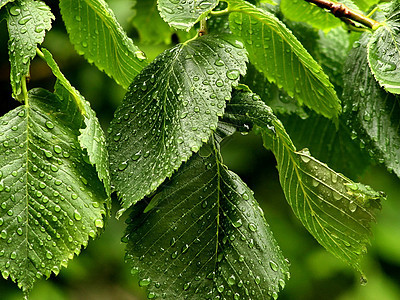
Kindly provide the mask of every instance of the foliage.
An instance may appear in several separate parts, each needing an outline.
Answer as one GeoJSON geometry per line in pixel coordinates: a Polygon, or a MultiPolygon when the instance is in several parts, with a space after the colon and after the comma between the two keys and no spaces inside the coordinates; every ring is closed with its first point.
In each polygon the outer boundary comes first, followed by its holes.
{"type": "MultiPolygon", "coordinates": [[[[398,49],[400,0],[376,5],[378,1],[343,1],[352,11],[344,22],[327,11],[305,1],[204,1],[157,0],[135,2],[133,23],[141,43],[167,44],[168,48],[151,61],[120,25],[113,11],[104,0],[60,0],[57,14],[44,2],[36,0],[0,1],[0,19],[6,19],[9,36],[8,46],[12,97],[22,104],[0,117],[0,272],[5,279],[10,278],[28,295],[37,280],[57,273],[100,232],[111,216],[111,194],[117,195],[120,201],[117,219],[130,212],[122,240],[126,245],[126,262],[142,287],[147,287],[147,298],[222,299],[276,299],[290,277],[289,265],[251,189],[223,161],[221,146],[235,131],[260,134],[265,148],[275,156],[282,191],[293,213],[305,228],[325,249],[360,273],[362,282],[366,281],[361,261],[370,242],[371,230],[385,194],[357,181],[367,166],[377,162],[400,177],[398,101],[400,60],[398,49]],[[39,47],[55,19],[54,15],[61,15],[70,40],[78,53],[127,91],[109,126],[107,137],[89,103],[64,75],[49,50],[39,47]],[[56,79],[52,92],[42,88],[28,88],[33,59],[37,56],[47,65],[56,79]],[[359,18],[370,19],[362,13],[375,6],[372,16],[379,26],[368,27],[359,18]]],[[[275,231],[277,237],[286,233],[275,231]]]]}

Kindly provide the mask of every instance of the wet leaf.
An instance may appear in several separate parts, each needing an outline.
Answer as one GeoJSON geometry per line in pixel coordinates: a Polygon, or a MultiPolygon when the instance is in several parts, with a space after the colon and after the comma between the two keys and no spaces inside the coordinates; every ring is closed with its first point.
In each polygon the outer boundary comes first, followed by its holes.
{"type": "Polygon", "coordinates": [[[1,8],[8,3],[15,1],[13,0],[0,0],[0,8],[1,8]]]}
{"type": "Polygon", "coordinates": [[[42,89],[31,90],[25,105],[16,108],[0,118],[0,146],[4,154],[0,163],[0,268],[3,277],[17,282],[19,287],[26,291],[31,289],[34,281],[43,277],[47,278],[53,273],[58,274],[62,266],[66,267],[68,262],[75,254],[79,254],[82,246],[86,246],[90,237],[96,237],[99,227],[103,227],[104,203],[107,196],[94,168],[87,162],[89,158],[82,151],[78,140],[79,130],[83,121],[76,107],[70,102],[42,89]]]}
{"type": "Polygon", "coordinates": [[[242,0],[229,0],[229,9],[236,12],[230,13],[230,24],[232,32],[237,36],[241,37],[249,54],[250,61],[259,71],[263,72],[265,77],[271,82],[276,83],[278,87],[282,88],[292,97],[296,98],[300,103],[306,105],[317,112],[329,118],[336,118],[341,110],[340,102],[332,85],[320,66],[305,49],[287,27],[272,14],[266,11],[259,9],[247,2],[242,0]]]}
{"type": "Polygon", "coordinates": [[[22,92],[22,82],[24,77],[29,77],[29,72],[30,62],[36,55],[36,50],[37,44],[41,44],[44,39],[46,31],[51,29],[51,21],[55,19],[49,8],[44,2],[29,0],[18,0],[6,6],[7,12],[7,22],[9,34],[9,40],[8,44],[9,54],[9,58],[11,66],[10,78],[14,97],[19,99],[22,92]]]}
{"type": "Polygon", "coordinates": [[[128,87],[135,77],[147,64],[145,55],[133,42],[126,34],[116,19],[113,13],[104,0],[60,0],[60,8],[63,19],[71,41],[79,54],[83,55],[89,62],[93,63],[101,70],[102,70],[124,88],[128,87]]]}
{"type": "Polygon", "coordinates": [[[207,35],[184,44],[180,44],[158,56],[133,82],[122,104],[116,112],[112,122],[109,137],[112,182],[122,201],[121,213],[133,204],[152,192],[185,161],[207,141],[217,126],[218,116],[222,116],[226,100],[230,99],[231,88],[238,83],[240,75],[245,73],[247,59],[245,50],[240,42],[211,35],[207,35]]]}
{"type": "Polygon", "coordinates": [[[190,1],[182,0],[158,0],[158,8],[160,12],[161,17],[171,26],[177,29],[185,30],[189,31],[191,27],[206,15],[210,11],[217,6],[218,2],[217,0],[194,0],[190,1]]]}
{"type": "Polygon", "coordinates": [[[227,107],[225,117],[232,122],[240,124],[246,123],[255,126],[257,131],[262,135],[265,147],[272,150],[276,158],[281,184],[287,200],[296,215],[307,229],[316,239],[320,244],[333,254],[361,272],[360,260],[367,250],[371,233],[371,225],[375,220],[376,211],[381,207],[380,202],[384,197],[383,193],[373,191],[370,187],[354,182],[315,159],[307,149],[297,151],[281,122],[274,116],[271,109],[267,106],[254,94],[245,91],[237,92],[227,107]]]}
{"type": "Polygon", "coordinates": [[[138,203],[131,217],[124,239],[127,243],[126,258],[132,266],[132,274],[139,274],[139,285],[148,287],[148,298],[155,297],[186,299],[220,298],[243,299],[276,299],[289,276],[287,262],[285,261],[259,206],[250,190],[237,175],[227,169],[214,152],[205,159],[196,154],[161,188],[151,201],[152,208],[148,209],[145,202],[138,203]]]}

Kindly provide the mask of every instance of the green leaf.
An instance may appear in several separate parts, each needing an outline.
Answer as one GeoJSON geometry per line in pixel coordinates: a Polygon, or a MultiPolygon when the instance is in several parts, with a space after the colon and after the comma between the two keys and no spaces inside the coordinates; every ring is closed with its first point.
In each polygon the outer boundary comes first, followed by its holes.
{"type": "Polygon", "coordinates": [[[86,246],[90,237],[95,237],[103,223],[104,207],[103,203],[107,197],[102,184],[98,179],[96,169],[86,162],[88,158],[81,149],[78,138],[82,120],[75,105],[42,89],[31,90],[25,105],[16,108],[0,118],[0,146],[4,154],[0,163],[0,268],[3,278],[11,277],[25,291],[31,289],[35,280],[44,276],[48,277],[53,273],[58,274],[61,267],[65,267],[74,254],[79,254],[82,246],[86,246]]]}
{"type": "Polygon", "coordinates": [[[177,29],[185,30],[189,31],[191,27],[217,6],[219,0],[194,0],[190,1],[184,0],[158,0],[158,8],[160,12],[161,17],[171,26],[177,29]]]}
{"type": "Polygon", "coordinates": [[[358,6],[361,10],[366,11],[372,6],[380,2],[378,1],[380,0],[353,0],[351,1],[355,3],[354,4],[358,6]]]}
{"type": "Polygon", "coordinates": [[[383,22],[383,26],[379,27],[373,34],[368,44],[368,59],[370,67],[376,79],[380,84],[383,87],[389,92],[396,94],[400,94],[400,16],[400,1],[396,0],[391,3],[384,12],[387,19],[383,22]]]}
{"type": "Polygon", "coordinates": [[[247,57],[242,44],[235,40],[230,41],[216,36],[207,35],[177,46],[162,53],[134,80],[122,104],[117,111],[110,127],[109,142],[110,158],[113,184],[122,199],[122,212],[153,191],[185,161],[207,141],[217,126],[218,117],[223,115],[226,100],[230,100],[231,86],[237,84],[240,76],[245,73],[247,57]]]}
{"type": "Polygon", "coordinates": [[[104,0],[60,0],[60,7],[61,13],[71,40],[79,54],[83,55],[89,62],[93,63],[123,87],[127,88],[134,78],[142,69],[147,64],[145,55],[132,41],[126,34],[116,19],[113,13],[104,0]]]}
{"type": "Polygon", "coordinates": [[[370,35],[365,33],[351,51],[346,64],[344,75],[344,80],[345,84],[343,93],[344,109],[346,116],[351,122],[351,126],[354,132],[366,148],[370,149],[372,155],[377,161],[386,165],[389,170],[393,170],[398,177],[400,176],[400,98],[383,90],[375,80],[368,66],[367,57],[367,45],[370,35]]]}
{"type": "Polygon", "coordinates": [[[8,3],[15,1],[13,0],[0,0],[0,8],[1,8],[8,3]]]}
{"type": "Polygon", "coordinates": [[[51,26],[51,22],[54,17],[49,8],[46,4],[40,1],[26,0],[18,0],[6,6],[8,12],[7,21],[8,29],[10,38],[8,43],[9,53],[9,58],[11,66],[10,78],[14,97],[17,98],[22,92],[22,82],[25,77],[29,77],[29,73],[30,61],[35,57],[37,44],[41,44],[45,36],[46,30],[50,30],[51,26]]]}
{"type": "Polygon", "coordinates": [[[126,257],[132,266],[132,273],[138,272],[140,280],[139,285],[148,287],[148,298],[161,297],[168,299],[276,299],[280,288],[284,288],[285,280],[289,278],[288,265],[285,261],[259,206],[250,190],[237,175],[227,169],[215,154],[211,154],[206,159],[196,154],[165,184],[153,198],[146,209],[146,202],[139,203],[131,217],[124,239],[127,243],[126,257]]]}
{"type": "Polygon", "coordinates": [[[135,5],[136,14],[132,22],[136,29],[138,30],[141,42],[145,43],[154,44],[158,44],[162,43],[169,44],[171,43],[171,37],[174,30],[166,23],[163,20],[160,16],[157,7],[157,0],[147,0],[145,1],[137,1],[135,5]]]}
{"type": "Polygon", "coordinates": [[[84,119],[85,128],[80,130],[81,134],[78,139],[82,148],[87,150],[88,156],[91,164],[95,166],[98,173],[99,179],[103,181],[108,197],[111,193],[109,166],[109,157],[107,149],[105,135],[96,116],[96,114],[91,108],[89,102],[85,100],[83,96],[73,87],[61,72],[57,64],[54,60],[50,52],[45,49],[42,49],[45,60],[58,80],[56,86],[55,93],[63,99],[69,99],[69,101],[74,101],[80,109],[84,119]]]}
{"type": "Polygon", "coordinates": [[[272,150],[276,158],[281,184],[287,200],[296,215],[307,229],[323,247],[336,256],[360,271],[361,271],[359,263],[362,256],[367,250],[366,248],[371,234],[371,224],[375,219],[376,210],[381,207],[380,202],[384,197],[381,193],[373,191],[370,187],[354,182],[312,157],[307,149],[297,151],[281,122],[274,116],[271,109],[267,106],[254,94],[242,91],[238,93],[233,97],[226,110],[226,120],[230,118],[231,122],[253,124],[262,135],[265,147],[272,150]]]}
{"type": "Polygon", "coordinates": [[[269,12],[260,10],[247,2],[240,0],[229,0],[229,10],[234,11],[230,16],[230,24],[232,32],[244,40],[246,48],[249,53],[249,58],[259,71],[263,72],[268,80],[277,84],[279,88],[283,87],[288,94],[317,112],[329,118],[336,118],[341,110],[340,102],[331,83],[319,64],[315,61],[291,32],[287,29],[285,25],[269,12]]]}
{"type": "Polygon", "coordinates": [[[356,138],[355,132],[352,131],[346,123],[345,117],[340,117],[338,129],[331,120],[315,114],[309,114],[309,117],[305,119],[294,115],[281,117],[283,123],[287,132],[298,149],[309,148],[311,152],[319,160],[325,162],[335,170],[340,172],[353,179],[359,178],[370,164],[370,159],[366,150],[360,147],[360,142],[356,138]]]}
{"type": "Polygon", "coordinates": [[[301,22],[305,22],[311,25],[316,28],[324,30],[328,30],[337,27],[341,25],[341,20],[337,18],[332,14],[322,9],[315,5],[310,3],[303,0],[281,0],[280,5],[281,10],[285,17],[293,21],[301,22]]]}

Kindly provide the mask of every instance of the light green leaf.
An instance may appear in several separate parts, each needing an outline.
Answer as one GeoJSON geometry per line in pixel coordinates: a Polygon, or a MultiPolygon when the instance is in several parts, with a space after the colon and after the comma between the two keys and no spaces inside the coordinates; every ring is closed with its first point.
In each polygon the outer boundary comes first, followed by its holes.
{"type": "Polygon", "coordinates": [[[123,87],[127,88],[134,78],[142,69],[147,64],[145,55],[130,39],[117,21],[113,13],[104,0],[60,0],[60,5],[61,13],[71,40],[79,54],[83,55],[89,62],[93,63],[123,87]]]}
{"type": "Polygon", "coordinates": [[[171,37],[174,30],[160,17],[159,12],[157,8],[157,0],[148,0],[144,1],[137,1],[135,5],[136,13],[135,17],[133,18],[132,22],[136,29],[138,30],[141,42],[145,43],[154,44],[158,44],[162,43],[169,44],[171,43],[171,37]]]}
{"type": "Polygon", "coordinates": [[[90,106],[89,102],[85,100],[83,96],[73,87],[61,72],[57,64],[54,60],[50,52],[45,49],[42,49],[44,56],[44,58],[58,80],[56,86],[55,93],[63,99],[69,99],[69,101],[74,101],[80,109],[83,116],[85,127],[84,129],[80,129],[81,134],[78,139],[82,148],[87,150],[88,156],[91,164],[95,166],[99,177],[103,182],[108,196],[110,196],[111,192],[109,168],[109,157],[106,145],[106,141],[104,133],[97,118],[95,113],[90,106]]]}
{"type": "Polygon", "coordinates": [[[51,29],[51,21],[55,18],[46,4],[40,1],[26,0],[18,0],[6,6],[8,12],[7,21],[8,29],[10,38],[8,43],[9,53],[9,58],[11,66],[10,78],[14,97],[18,98],[22,91],[22,82],[25,77],[29,77],[29,73],[30,61],[35,57],[37,44],[42,44],[46,31],[51,29]]]}
{"type": "Polygon", "coordinates": [[[370,150],[374,157],[378,162],[383,163],[400,178],[400,97],[384,91],[375,80],[368,66],[367,59],[367,44],[371,34],[364,34],[356,45],[351,51],[345,66],[344,79],[345,84],[343,94],[345,117],[351,121],[351,126],[355,136],[361,140],[363,146],[370,150]]]}
{"type": "Polygon", "coordinates": [[[133,82],[122,104],[117,111],[110,127],[109,144],[112,182],[122,201],[122,212],[153,191],[185,161],[207,141],[217,126],[218,117],[223,115],[226,100],[230,100],[231,86],[237,84],[240,76],[245,73],[247,57],[242,44],[235,40],[229,41],[224,38],[210,35],[205,36],[176,46],[166,51],[156,58],[133,82]]]}
{"type": "Polygon", "coordinates": [[[82,246],[86,246],[90,237],[96,237],[99,227],[103,227],[104,203],[107,196],[94,168],[86,162],[88,158],[81,149],[78,139],[82,119],[74,104],[41,89],[31,90],[26,104],[15,109],[0,118],[0,143],[3,155],[0,164],[0,270],[4,278],[10,277],[25,291],[31,289],[35,280],[44,277],[49,277],[53,273],[58,274],[61,267],[65,267],[74,254],[79,254],[82,246]]]}
{"type": "Polygon", "coordinates": [[[303,0],[281,0],[280,5],[281,10],[285,17],[293,21],[301,22],[305,22],[311,25],[316,28],[324,30],[328,30],[337,27],[341,25],[341,20],[337,18],[332,14],[322,9],[317,6],[303,0]]]}
{"type": "Polygon", "coordinates": [[[230,16],[230,24],[232,32],[236,35],[242,38],[249,53],[249,58],[259,71],[263,72],[265,76],[269,81],[274,82],[281,88],[283,87],[288,94],[317,112],[329,118],[336,118],[341,110],[340,102],[331,83],[319,64],[315,61],[291,32],[287,29],[285,25],[269,12],[258,9],[246,1],[240,0],[229,0],[229,10],[233,11],[230,16]]]}
{"type": "Polygon", "coordinates": [[[158,0],[158,8],[160,12],[161,17],[171,26],[177,29],[185,30],[189,31],[191,27],[217,6],[219,0],[193,0],[189,1],[185,0],[158,0]]]}
{"type": "Polygon", "coordinates": [[[378,1],[380,0],[351,0],[355,3],[354,4],[358,6],[361,10],[366,11],[372,6],[380,2],[378,1]]]}
{"type": "Polygon", "coordinates": [[[312,157],[307,149],[297,151],[281,122],[274,116],[271,109],[259,100],[258,96],[248,92],[238,92],[227,107],[225,117],[233,122],[253,124],[262,135],[265,147],[272,150],[275,155],[281,183],[285,195],[295,214],[300,220],[308,231],[313,235],[320,244],[337,257],[343,260],[361,272],[359,263],[362,256],[366,251],[371,233],[371,224],[375,219],[375,214],[380,205],[380,200],[385,197],[380,193],[373,191],[370,187],[354,182],[312,157]]]}
{"type": "Polygon", "coordinates": [[[138,203],[131,217],[124,239],[127,243],[126,257],[132,266],[132,273],[138,273],[140,279],[139,285],[148,287],[148,298],[161,297],[168,299],[276,299],[280,288],[285,287],[285,281],[289,278],[288,265],[285,261],[259,206],[250,190],[237,175],[227,169],[213,153],[206,158],[196,154],[164,185],[151,201],[147,210],[145,202],[138,203]]]}
{"type": "Polygon", "coordinates": [[[396,94],[400,94],[400,16],[400,1],[396,0],[391,3],[384,12],[387,19],[380,28],[377,29],[373,34],[368,44],[368,61],[373,74],[382,87],[389,92],[396,94]]]}
{"type": "Polygon", "coordinates": [[[15,1],[13,0],[0,0],[0,8],[1,8],[8,3],[15,1]]]}

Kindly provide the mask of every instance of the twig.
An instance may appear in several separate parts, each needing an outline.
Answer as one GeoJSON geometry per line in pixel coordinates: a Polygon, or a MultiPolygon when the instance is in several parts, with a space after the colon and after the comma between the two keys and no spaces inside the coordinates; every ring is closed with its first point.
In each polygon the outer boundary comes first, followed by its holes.
{"type": "Polygon", "coordinates": [[[340,3],[333,2],[328,0],[304,0],[314,4],[321,8],[329,10],[333,15],[339,18],[343,18],[354,21],[374,30],[381,26],[382,24],[360,13],[349,8],[345,5],[340,3]]]}

